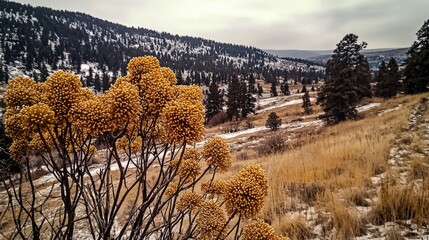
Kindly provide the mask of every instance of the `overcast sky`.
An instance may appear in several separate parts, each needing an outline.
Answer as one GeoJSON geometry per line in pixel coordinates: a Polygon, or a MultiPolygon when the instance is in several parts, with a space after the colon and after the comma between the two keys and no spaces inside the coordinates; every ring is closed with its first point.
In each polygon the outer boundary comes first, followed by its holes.
{"type": "Polygon", "coordinates": [[[142,27],[176,34],[207,38],[218,41],[238,44],[249,45],[264,49],[295,49],[318,50],[334,49],[337,43],[348,33],[353,33],[359,36],[359,41],[366,41],[369,48],[409,47],[416,38],[415,34],[429,17],[429,0],[276,0],[14,0],[17,2],[65,10],[83,12],[107,20],[129,26],[142,27]]]}

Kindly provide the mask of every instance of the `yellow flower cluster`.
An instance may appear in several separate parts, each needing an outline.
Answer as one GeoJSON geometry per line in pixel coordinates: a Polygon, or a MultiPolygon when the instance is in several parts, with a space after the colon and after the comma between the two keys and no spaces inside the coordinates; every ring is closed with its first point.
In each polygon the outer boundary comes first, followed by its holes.
{"type": "Polygon", "coordinates": [[[85,132],[92,135],[97,135],[109,131],[113,129],[113,123],[111,120],[111,112],[109,107],[105,103],[105,95],[97,95],[95,99],[81,102],[77,105],[73,111],[74,115],[77,124],[82,127],[85,132]]]}
{"type": "Polygon", "coordinates": [[[144,74],[141,76],[140,81],[138,85],[139,89],[139,92],[144,111],[146,111],[149,116],[156,116],[162,112],[162,110],[167,103],[172,100],[173,96],[172,88],[169,81],[163,77],[159,68],[158,71],[153,72],[144,74]]]}
{"type": "Polygon", "coordinates": [[[50,76],[45,83],[44,90],[45,90],[44,94],[43,99],[52,110],[54,111],[58,121],[63,122],[68,116],[70,109],[80,101],[81,101],[83,96],[82,91],[82,85],[80,81],[78,76],[74,74],[62,71],[57,71],[50,76]]]}
{"type": "Polygon", "coordinates": [[[229,214],[236,212],[242,214],[243,217],[249,219],[254,218],[263,206],[265,196],[267,196],[268,188],[268,181],[262,168],[256,164],[246,165],[235,175],[229,181],[225,190],[226,209],[229,214]]]}
{"type": "Polygon", "coordinates": [[[260,218],[259,220],[253,222],[244,227],[243,231],[242,240],[277,240],[274,229],[268,224],[263,222],[260,218]]]}
{"type": "Polygon", "coordinates": [[[165,194],[168,198],[169,197],[173,195],[177,192],[178,188],[179,187],[178,182],[170,182],[166,189],[165,194]]]}
{"type": "Polygon", "coordinates": [[[163,114],[163,118],[165,122],[166,128],[166,133],[170,141],[177,143],[181,143],[185,141],[189,143],[193,143],[202,140],[204,129],[204,110],[202,104],[193,104],[187,101],[173,101],[168,103],[164,110],[163,114]]]}
{"type": "Polygon", "coordinates": [[[200,87],[199,87],[195,85],[188,86],[182,85],[177,85],[179,86],[174,86],[174,96],[179,99],[184,100],[197,104],[201,102],[203,98],[203,94],[200,87]]]}
{"type": "MultiPolygon", "coordinates": [[[[138,77],[140,75],[150,73],[160,68],[160,64],[158,59],[156,57],[150,56],[146,56],[142,57],[135,57],[130,60],[127,66],[127,69],[130,75],[138,77]]],[[[138,82],[132,82],[135,84],[138,82]]]]}
{"type": "Polygon", "coordinates": [[[197,161],[199,161],[201,155],[197,149],[193,148],[187,148],[183,156],[183,159],[187,159],[197,161]]]}
{"type": "Polygon", "coordinates": [[[10,108],[21,108],[25,106],[30,106],[38,102],[41,94],[37,90],[35,81],[29,78],[23,77],[18,77],[9,81],[8,84],[7,89],[5,93],[4,98],[6,105],[10,108]]]}
{"type": "Polygon", "coordinates": [[[209,182],[203,183],[201,186],[202,191],[205,193],[213,196],[214,195],[221,195],[225,193],[226,185],[227,187],[227,182],[224,180],[218,180],[214,181],[210,184],[209,182]]]}
{"type": "Polygon", "coordinates": [[[43,131],[44,130],[55,123],[55,114],[49,107],[49,106],[43,103],[39,103],[34,105],[26,107],[25,107],[21,110],[19,114],[22,115],[22,125],[23,129],[33,132],[37,130],[37,128],[38,128],[43,131]]]}
{"type": "Polygon", "coordinates": [[[192,211],[199,208],[202,202],[202,196],[196,193],[188,191],[188,192],[183,193],[183,194],[180,198],[177,204],[177,208],[179,211],[183,211],[187,210],[192,211]]]}
{"type": "Polygon", "coordinates": [[[111,109],[112,115],[112,121],[115,127],[120,129],[124,127],[128,123],[137,123],[139,115],[142,110],[139,100],[138,89],[133,85],[129,83],[125,82],[116,83],[111,86],[106,95],[106,99],[107,103],[111,109]]]}
{"type": "Polygon", "coordinates": [[[172,86],[176,85],[177,81],[175,74],[170,68],[165,67],[161,67],[160,70],[162,74],[163,77],[169,81],[171,86],[172,86]]]}
{"type": "Polygon", "coordinates": [[[31,140],[28,145],[30,151],[31,150],[40,153],[47,151],[53,146],[54,142],[52,138],[49,133],[48,131],[42,133],[43,135],[43,137],[47,145],[46,146],[41,137],[39,133],[34,134],[31,140]]]}
{"type": "Polygon", "coordinates": [[[178,176],[182,179],[186,179],[187,181],[191,181],[195,179],[200,173],[201,171],[201,167],[197,161],[190,159],[185,159],[187,160],[183,160],[179,168],[178,172],[178,176]]]}
{"type": "Polygon", "coordinates": [[[24,139],[14,139],[12,143],[9,148],[9,152],[11,156],[15,161],[19,161],[20,160],[22,156],[24,156],[28,155],[29,148],[28,147],[28,141],[24,139]]]}
{"type": "Polygon", "coordinates": [[[142,138],[138,136],[139,137],[132,137],[130,140],[128,136],[123,136],[116,141],[116,148],[119,150],[124,150],[128,151],[129,147],[132,153],[133,151],[133,153],[141,151],[142,143],[142,138]]]}
{"type": "MultiPolygon", "coordinates": [[[[210,201],[204,201],[201,205],[197,219],[197,225],[200,232],[199,239],[214,239],[217,237],[224,226],[226,224],[227,220],[225,213],[215,202],[208,200],[210,201]]],[[[226,227],[221,234],[220,239],[225,239],[227,231],[226,227]]]]}
{"type": "Polygon", "coordinates": [[[24,138],[22,139],[28,138],[30,134],[28,131],[24,131],[23,126],[24,119],[22,115],[17,111],[7,110],[5,116],[5,132],[7,136],[13,139],[17,139],[24,138]]]}
{"type": "Polygon", "coordinates": [[[218,168],[221,172],[223,172],[227,171],[230,167],[232,163],[232,160],[229,147],[228,144],[225,139],[224,139],[220,137],[214,137],[210,139],[204,144],[203,155],[206,160],[207,164],[210,166],[218,168]]]}

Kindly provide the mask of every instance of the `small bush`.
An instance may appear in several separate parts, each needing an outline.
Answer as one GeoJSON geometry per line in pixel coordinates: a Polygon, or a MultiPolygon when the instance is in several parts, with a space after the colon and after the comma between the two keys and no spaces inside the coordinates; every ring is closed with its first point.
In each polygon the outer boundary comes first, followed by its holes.
{"type": "Polygon", "coordinates": [[[259,156],[265,156],[273,154],[280,153],[284,152],[287,148],[286,139],[280,134],[276,134],[271,136],[270,136],[263,141],[261,142],[259,146],[257,146],[256,150],[259,156]]]}
{"type": "Polygon", "coordinates": [[[277,131],[278,129],[281,125],[282,121],[278,115],[274,112],[271,112],[269,115],[265,125],[266,127],[271,129],[271,131],[277,131]]]}
{"type": "Polygon", "coordinates": [[[207,122],[207,126],[211,126],[210,127],[218,125],[223,123],[227,121],[227,116],[225,112],[223,110],[215,115],[207,122]]]}
{"type": "Polygon", "coordinates": [[[230,133],[237,132],[239,129],[239,122],[237,121],[233,121],[228,123],[221,129],[222,133],[230,133]]]}

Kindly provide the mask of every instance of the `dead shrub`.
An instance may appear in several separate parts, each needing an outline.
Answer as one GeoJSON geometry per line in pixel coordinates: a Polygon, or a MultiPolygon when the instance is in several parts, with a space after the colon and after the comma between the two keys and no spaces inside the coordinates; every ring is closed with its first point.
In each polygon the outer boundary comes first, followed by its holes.
{"type": "Polygon", "coordinates": [[[227,116],[225,112],[223,111],[221,111],[213,116],[209,121],[208,119],[207,126],[211,127],[216,126],[220,124],[225,123],[227,120],[227,116]]]}
{"type": "Polygon", "coordinates": [[[260,143],[261,144],[256,147],[256,150],[259,156],[265,156],[284,152],[287,148],[286,139],[280,134],[278,133],[268,137],[260,143]]]}

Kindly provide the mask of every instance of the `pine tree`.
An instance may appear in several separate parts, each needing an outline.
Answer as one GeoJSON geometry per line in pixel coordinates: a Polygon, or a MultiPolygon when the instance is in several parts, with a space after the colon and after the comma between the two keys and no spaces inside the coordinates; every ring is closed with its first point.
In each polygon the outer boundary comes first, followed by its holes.
{"type": "Polygon", "coordinates": [[[263,88],[262,85],[258,83],[257,86],[258,97],[262,97],[263,95],[262,96],[263,92],[263,88]]]}
{"type": "Polygon", "coordinates": [[[227,112],[226,110],[227,117],[229,120],[238,119],[240,115],[240,90],[241,90],[239,81],[237,76],[234,76],[228,86],[227,101],[226,105],[227,107],[227,112]]]}
{"type": "Polygon", "coordinates": [[[102,82],[102,88],[103,92],[107,91],[109,89],[110,85],[110,79],[109,75],[105,72],[103,73],[102,82]]]}
{"type": "Polygon", "coordinates": [[[275,80],[274,79],[271,83],[270,95],[273,96],[278,96],[277,90],[276,89],[276,85],[277,85],[275,80]]]}
{"type": "Polygon", "coordinates": [[[101,84],[100,75],[99,77],[98,73],[96,73],[94,79],[94,87],[97,92],[101,92],[101,84]]]}
{"type": "Polygon", "coordinates": [[[242,90],[241,91],[242,97],[244,100],[243,104],[241,108],[241,115],[244,119],[245,118],[251,113],[255,114],[255,104],[256,100],[253,96],[251,92],[251,85],[247,86],[245,81],[242,81],[241,86],[242,86],[242,90]]]}
{"type": "Polygon", "coordinates": [[[376,95],[385,98],[390,98],[394,96],[398,93],[399,87],[399,80],[401,76],[400,75],[398,65],[395,59],[391,58],[387,67],[384,61],[383,61],[379,67],[379,70],[376,78],[377,82],[376,89],[375,91],[376,95]]]}
{"type": "Polygon", "coordinates": [[[269,115],[265,125],[266,127],[271,129],[271,131],[276,131],[281,125],[282,121],[278,115],[274,112],[271,112],[269,115]]]}
{"type": "Polygon", "coordinates": [[[310,114],[312,113],[312,109],[311,104],[310,97],[309,93],[306,88],[304,84],[301,92],[305,93],[304,94],[302,97],[303,103],[302,108],[303,108],[306,115],[310,114]]]}
{"type": "Polygon", "coordinates": [[[281,91],[285,96],[289,96],[291,94],[290,91],[289,86],[287,81],[285,81],[285,82],[281,84],[281,91]]]}
{"type": "Polygon", "coordinates": [[[253,74],[250,74],[249,81],[248,80],[249,87],[248,91],[253,94],[256,94],[257,93],[257,89],[255,87],[255,82],[256,82],[255,78],[253,74]]]}
{"type": "Polygon", "coordinates": [[[86,78],[86,87],[89,87],[94,86],[93,79],[93,70],[90,66],[88,73],[88,76],[86,78]]]}
{"type": "Polygon", "coordinates": [[[209,92],[207,98],[206,111],[205,115],[206,121],[207,122],[214,116],[220,112],[222,111],[223,103],[224,105],[223,95],[222,93],[219,89],[217,84],[216,84],[213,80],[209,87],[209,92]]]}
{"type": "Polygon", "coordinates": [[[405,93],[411,94],[416,93],[424,92],[428,91],[429,77],[429,19],[424,22],[424,23],[420,30],[417,33],[417,41],[414,42],[407,54],[408,56],[406,60],[406,66],[404,70],[404,74],[405,78],[403,84],[405,93]]]}
{"type": "Polygon", "coordinates": [[[335,124],[346,120],[355,118],[357,115],[356,107],[360,99],[370,94],[366,92],[368,90],[367,81],[366,65],[367,61],[359,51],[365,48],[367,44],[364,42],[360,44],[357,43],[358,37],[353,34],[348,34],[338,43],[333,55],[326,65],[326,76],[325,83],[318,97],[318,102],[322,107],[325,113],[323,116],[328,124],[335,124]]]}

